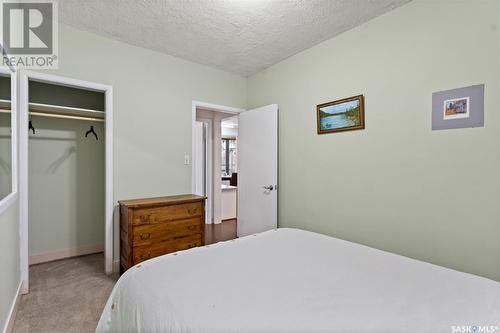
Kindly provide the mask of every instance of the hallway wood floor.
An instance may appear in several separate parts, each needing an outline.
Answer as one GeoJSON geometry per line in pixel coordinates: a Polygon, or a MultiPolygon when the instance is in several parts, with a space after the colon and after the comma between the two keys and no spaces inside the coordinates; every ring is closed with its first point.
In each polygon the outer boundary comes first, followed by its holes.
{"type": "Polygon", "coordinates": [[[220,241],[224,241],[233,239],[237,238],[237,219],[232,219],[230,220],[226,220],[219,224],[205,224],[205,245],[216,243],[220,241]]]}

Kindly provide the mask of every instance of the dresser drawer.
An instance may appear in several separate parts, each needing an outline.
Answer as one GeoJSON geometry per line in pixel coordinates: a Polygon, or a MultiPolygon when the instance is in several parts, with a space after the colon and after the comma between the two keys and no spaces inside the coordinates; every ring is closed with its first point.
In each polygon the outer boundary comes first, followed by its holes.
{"type": "Polygon", "coordinates": [[[183,220],[175,220],[168,223],[159,223],[138,225],[133,227],[133,245],[134,247],[138,246],[149,245],[153,243],[180,238],[201,233],[201,226],[202,224],[201,217],[183,220]]]}
{"type": "Polygon", "coordinates": [[[199,217],[204,213],[202,209],[202,203],[198,202],[193,203],[188,203],[176,205],[158,207],[152,208],[148,208],[136,209],[134,212],[132,222],[134,225],[139,224],[158,223],[171,221],[181,219],[186,219],[192,217],[199,217]]]}
{"type": "Polygon", "coordinates": [[[136,264],[151,258],[178,251],[200,246],[202,245],[201,234],[196,234],[198,235],[194,235],[182,238],[152,244],[148,246],[147,245],[133,248],[133,264],[136,264]]]}

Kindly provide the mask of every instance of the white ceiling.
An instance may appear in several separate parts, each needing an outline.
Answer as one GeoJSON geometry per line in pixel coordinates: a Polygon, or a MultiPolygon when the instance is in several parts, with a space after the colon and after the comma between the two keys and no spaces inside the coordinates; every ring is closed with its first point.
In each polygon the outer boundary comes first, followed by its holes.
{"type": "Polygon", "coordinates": [[[62,22],[78,28],[90,31],[142,47],[158,51],[217,68],[247,76],[266,68],[284,59],[410,1],[411,0],[59,0],[59,17],[62,22]]]}

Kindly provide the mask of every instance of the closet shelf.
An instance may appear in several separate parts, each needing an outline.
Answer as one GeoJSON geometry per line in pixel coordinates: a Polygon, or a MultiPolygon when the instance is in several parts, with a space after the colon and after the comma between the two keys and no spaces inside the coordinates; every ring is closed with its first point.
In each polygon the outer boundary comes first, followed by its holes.
{"type": "Polygon", "coordinates": [[[83,117],[88,117],[105,119],[105,112],[96,110],[89,109],[60,106],[30,102],[29,107],[30,111],[33,111],[39,113],[45,113],[63,115],[83,117]]]}
{"type": "Polygon", "coordinates": [[[0,99],[0,108],[5,109],[10,109],[11,103],[11,101],[10,100],[0,99]]]}
{"type": "MultiPolygon", "coordinates": [[[[39,103],[35,103],[29,102],[29,108],[30,114],[36,116],[42,116],[55,117],[75,119],[83,120],[98,121],[103,121],[105,117],[105,112],[103,111],[88,109],[71,107],[54,105],[45,104],[39,103]]],[[[11,104],[11,100],[6,100],[0,99],[0,109],[6,109],[4,108],[10,109],[11,104]]]]}

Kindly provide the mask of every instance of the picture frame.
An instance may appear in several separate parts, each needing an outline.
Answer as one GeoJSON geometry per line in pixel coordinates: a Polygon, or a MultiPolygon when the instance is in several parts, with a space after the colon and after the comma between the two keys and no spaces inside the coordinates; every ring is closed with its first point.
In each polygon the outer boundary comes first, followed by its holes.
{"type": "Polygon", "coordinates": [[[470,118],[470,97],[461,97],[459,98],[448,99],[443,102],[443,120],[454,119],[470,118]]]}
{"type": "Polygon", "coordinates": [[[482,127],[484,126],[484,84],[470,86],[435,92],[432,95],[432,130],[440,130],[482,127]]]}
{"type": "Polygon", "coordinates": [[[358,95],[347,98],[317,105],[316,109],[317,113],[317,134],[323,134],[332,133],[363,129],[365,128],[364,103],[364,95],[358,95]]]}

